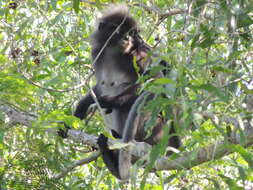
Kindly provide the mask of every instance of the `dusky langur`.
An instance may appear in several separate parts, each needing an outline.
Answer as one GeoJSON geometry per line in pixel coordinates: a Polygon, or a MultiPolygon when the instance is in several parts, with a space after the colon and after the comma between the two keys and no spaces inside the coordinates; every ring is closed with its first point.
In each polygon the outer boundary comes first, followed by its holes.
{"type": "MultiPolygon", "coordinates": [[[[147,93],[137,94],[138,84],[137,85],[138,75],[144,74],[152,59],[147,55],[151,49],[142,39],[139,35],[137,24],[134,19],[130,16],[128,9],[124,6],[115,6],[108,9],[98,21],[97,27],[92,36],[92,57],[94,70],[97,83],[92,89],[95,94],[100,106],[106,110],[105,117],[112,121],[110,128],[112,135],[116,138],[122,138],[123,142],[127,142],[134,140],[147,143],[151,145],[157,144],[163,135],[163,126],[166,121],[163,117],[158,117],[151,134],[147,139],[143,124],[148,120],[147,116],[143,115],[143,121],[134,122],[137,115],[137,108],[132,109],[132,105],[138,106],[138,102],[142,102],[145,95],[148,96],[148,100],[152,100],[153,96],[151,93],[147,93]],[[138,65],[138,74],[135,68],[134,61],[138,65]]],[[[127,179],[129,176],[129,169],[131,165],[131,157],[125,151],[117,150],[109,150],[107,143],[108,138],[101,134],[98,139],[98,144],[105,164],[113,175],[120,179],[127,179]]],[[[90,91],[78,103],[74,115],[83,120],[90,105],[95,102],[90,91]]],[[[181,142],[177,136],[174,136],[169,139],[168,145],[178,148],[181,142]]],[[[175,133],[173,126],[169,133],[175,133]]],[[[160,63],[164,65],[164,61],[160,63]]]]}

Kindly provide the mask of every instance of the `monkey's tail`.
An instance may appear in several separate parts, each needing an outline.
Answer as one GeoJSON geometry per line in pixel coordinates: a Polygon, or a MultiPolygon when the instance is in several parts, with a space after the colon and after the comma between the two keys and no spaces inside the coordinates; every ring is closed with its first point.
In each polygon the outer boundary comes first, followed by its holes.
{"type": "MultiPolygon", "coordinates": [[[[128,143],[134,140],[138,126],[138,122],[136,124],[136,119],[138,120],[138,116],[139,118],[140,114],[138,114],[138,109],[144,105],[146,101],[147,101],[153,98],[154,96],[155,95],[150,92],[144,92],[137,98],[130,111],[124,128],[122,139],[124,143],[128,143]]],[[[131,148],[132,147],[128,146],[125,148],[120,150],[119,153],[119,174],[122,180],[125,180],[129,178],[130,177],[131,157],[131,148]]]]}

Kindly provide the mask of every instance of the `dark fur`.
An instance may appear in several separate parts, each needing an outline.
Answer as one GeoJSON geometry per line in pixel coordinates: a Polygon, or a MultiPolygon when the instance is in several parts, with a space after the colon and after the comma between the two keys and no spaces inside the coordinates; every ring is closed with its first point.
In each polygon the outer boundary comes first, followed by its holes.
{"type": "MultiPolygon", "coordinates": [[[[119,138],[123,137],[123,142],[128,142],[134,139],[138,141],[144,141],[152,145],[156,144],[162,138],[162,128],[165,121],[163,118],[158,118],[152,134],[149,138],[145,139],[146,135],[143,128],[145,124],[133,125],[133,123],[137,116],[137,107],[129,114],[132,107],[137,98],[140,103],[143,99],[141,94],[139,99],[136,91],[138,86],[136,83],[138,76],[133,65],[133,59],[136,55],[137,63],[140,69],[139,74],[143,74],[146,68],[150,64],[150,59],[147,59],[147,54],[150,49],[142,40],[138,33],[137,25],[134,19],[130,16],[125,8],[118,8],[120,9],[113,10],[109,13],[104,15],[99,21],[98,26],[93,35],[92,48],[92,58],[94,63],[95,75],[98,83],[92,88],[95,94],[101,107],[106,109],[107,111],[106,117],[112,120],[112,125],[110,128],[114,137],[119,138]],[[126,121],[128,122],[126,126],[126,121]]],[[[109,150],[107,144],[107,138],[103,135],[99,135],[98,144],[101,151],[104,162],[113,175],[120,179],[127,179],[129,176],[129,169],[131,165],[131,157],[124,152],[120,154],[118,150],[109,150]]],[[[80,100],[74,113],[76,117],[83,119],[90,105],[95,103],[90,92],[85,97],[80,100]]],[[[178,137],[173,137],[173,143],[171,138],[169,144],[177,148],[179,147],[179,141],[178,137]]],[[[149,99],[154,98],[151,94],[149,99]]]]}

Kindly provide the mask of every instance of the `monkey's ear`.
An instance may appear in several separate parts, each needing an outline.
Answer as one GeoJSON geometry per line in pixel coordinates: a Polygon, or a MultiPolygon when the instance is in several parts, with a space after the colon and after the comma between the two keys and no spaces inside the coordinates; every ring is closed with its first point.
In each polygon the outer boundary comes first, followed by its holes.
{"type": "Polygon", "coordinates": [[[103,30],[106,25],[106,23],[104,22],[100,22],[98,26],[98,30],[103,30]]]}

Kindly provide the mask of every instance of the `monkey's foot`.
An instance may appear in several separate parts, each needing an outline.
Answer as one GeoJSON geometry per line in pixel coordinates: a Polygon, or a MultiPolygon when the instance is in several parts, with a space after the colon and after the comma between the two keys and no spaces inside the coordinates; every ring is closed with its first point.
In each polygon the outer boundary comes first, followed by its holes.
{"type": "Polygon", "coordinates": [[[102,150],[108,149],[108,145],[107,144],[108,138],[102,134],[100,134],[98,138],[97,143],[101,151],[102,150]]]}

